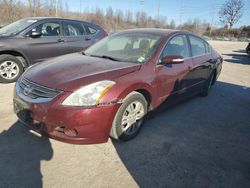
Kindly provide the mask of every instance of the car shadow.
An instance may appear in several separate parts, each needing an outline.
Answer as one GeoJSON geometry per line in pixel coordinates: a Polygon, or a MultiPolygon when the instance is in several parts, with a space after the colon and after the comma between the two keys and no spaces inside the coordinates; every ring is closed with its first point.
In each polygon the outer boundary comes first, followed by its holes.
{"type": "Polygon", "coordinates": [[[237,51],[233,51],[233,53],[227,54],[222,54],[224,57],[224,62],[233,63],[239,64],[250,65],[250,57],[246,52],[245,50],[235,50],[237,51]],[[231,58],[228,58],[229,57],[231,58]]]}
{"type": "Polygon", "coordinates": [[[0,187],[42,187],[43,183],[40,165],[41,160],[50,160],[53,156],[53,151],[49,139],[46,137],[39,136],[30,132],[28,128],[24,128],[20,122],[16,122],[7,130],[2,132],[0,135],[0,187]]]}
{"type": "Polygon", "coordinates": [[[154,118],[147,121],[144,127],[138,136],[132,141],[121,143],[111,140],[121,160],[131,175],[137,183],[139,187],[206,187],[248,187],[250,184],[250,125],[250,88],[222,82],[217,82],[210,93],[208,97],[195,97],[169,109],[166,102],[161,106],[161,110],[157,111],[154,118]]]}

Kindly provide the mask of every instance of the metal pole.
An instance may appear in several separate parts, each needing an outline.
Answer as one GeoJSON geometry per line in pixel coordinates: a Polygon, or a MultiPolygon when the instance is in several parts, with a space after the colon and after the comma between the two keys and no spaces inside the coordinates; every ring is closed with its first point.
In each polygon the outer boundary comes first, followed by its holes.
{"type": "Polygon", "coordinates": [[[58,0],[56,0],[56,17],[58,17],[58,0]]]}

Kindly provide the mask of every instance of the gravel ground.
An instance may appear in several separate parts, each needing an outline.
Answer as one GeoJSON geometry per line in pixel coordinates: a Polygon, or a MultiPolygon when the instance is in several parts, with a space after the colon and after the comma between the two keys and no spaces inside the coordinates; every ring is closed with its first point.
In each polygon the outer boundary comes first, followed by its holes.
{"type": "Polygon", "coordinates": [[[12,94],[14,84],[0,84],[0,187],[61,187],[177,187],[195,187],[199,188],[214,187],[243,187],[249,187],[250,183],[250,58],[243,51],[247,44],[243,42],[229,42],[209,41],[222,54],[225,59],[221,76],[207,98],[195,97],[170,109],[157,113],[154,119],[148,120],[139,136],[132,141],[124,143],[118,143],[111,140],[104,144],[92,145],[72,145],[41,137],[20,124],[12,110],[12,94]]]}

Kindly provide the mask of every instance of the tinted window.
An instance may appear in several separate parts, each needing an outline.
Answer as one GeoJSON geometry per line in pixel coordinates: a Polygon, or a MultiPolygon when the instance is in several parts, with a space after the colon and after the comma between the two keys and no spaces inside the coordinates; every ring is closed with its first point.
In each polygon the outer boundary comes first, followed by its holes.
{"type": "Polygon", "coordinates": [[[91,35],[95,34],[98,30],[96,28],[88,26],[89,25],[84,25],[85,29],[87,35],[91,35]]]}
{"type": "Polygon", "coordinates": [[[186,58],[190,57],[188,48],[188,44],[187,39],[185,35],[178,35],[170,40],[163,51],[162,55],[160,56],[163,57],[169,55],[178,55],[183,57],[186,58]]]}
{"type": "Polygon", "coordinates": [[[198,56],[206,54],[206,51],[205,42],[201,39],[197,37],[191,36],[188,38],[190,38],[190,42],[192,51],[192,55],[194,56],[198,56]]]}
{"type": "Polygon", "coordinates": [[[37,31],[43,34],[41,35],[43,36],[56,36],[60,35],[60,26],[59,22],[46,22],[48,23],[44,23],[37,26],[36,28],[32,29],[32,31],[37,31]]]}
{"type": "Polygon", "coordinates": [[[63,26],[65,36],[81,36],[85,34],[84,31],[84,30],[81,24],[80,23],[72,22],[65,22],[64,24],[64,28],[63,26]]]}
{"type": "Polygon", "coordinates": [[[210,47],[206,42],[205,44],[206,48],[206,52],[209,53],[210,53],[210,47]]]}

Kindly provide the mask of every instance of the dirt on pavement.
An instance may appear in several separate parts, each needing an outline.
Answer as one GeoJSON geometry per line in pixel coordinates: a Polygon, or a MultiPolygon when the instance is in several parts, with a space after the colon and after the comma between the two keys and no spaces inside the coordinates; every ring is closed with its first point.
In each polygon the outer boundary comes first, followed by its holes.
{"type": "Polygon", "coordinates": [[[223,69],[218,81],[214,86],[208,97],[195,97],[172,108],[156,114],[154,118],[147,121],[139,136],[127,143],[120,143],[110,140],[106,144],[90,145],[75,145],[67,144],[43,137],[29,130],[18,122],[12,110],[12,96],[14,84],[0,84],[0,187],[112,187],[203,187],[249,187],[250,183],[250,57],[243,51],[248,43],[240,42],[231,42],[209,41],[224,57],[223,69]]]}

